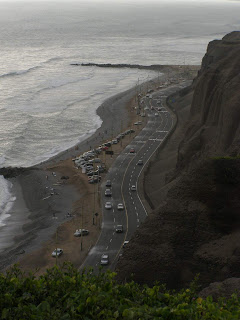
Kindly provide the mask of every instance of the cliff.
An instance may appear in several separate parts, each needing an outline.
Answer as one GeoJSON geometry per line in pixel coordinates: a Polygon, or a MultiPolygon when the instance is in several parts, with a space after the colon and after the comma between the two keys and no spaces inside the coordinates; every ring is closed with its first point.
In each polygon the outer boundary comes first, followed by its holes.
{"type": "Polygon", "coordinates": [[[213,41],[209,44],[200,69],[198,75],[189,89],[175,95],[173,106],[178,115],[179,121],[178,127],[164,148],[157,155],[155,160],[151,163],[144,180],[145,192],[150,200],[154,210],[136,232],[118,263],[117,268],[119,281],[130,278],[133,273],[133,279],[141,283],[151,284],[157,281],[166,284],[168,288],[179,288],[187,286],[197,273],[201,287],[207,287],[211,282],[222,281],[234,277],[240,277],[240,232],[239,228],[240,216],[240,202],[239,198],[240,184],[240,120],[240,32],[233,32],[222,39],[213,41]]]}

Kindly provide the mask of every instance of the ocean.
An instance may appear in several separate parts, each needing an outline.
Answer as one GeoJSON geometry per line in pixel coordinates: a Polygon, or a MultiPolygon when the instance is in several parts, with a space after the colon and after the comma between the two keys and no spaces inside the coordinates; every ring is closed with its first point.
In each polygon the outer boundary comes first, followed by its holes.
{"type": "MultiPolygon", "coordinates": [[[[214,39],[220,39],[226,34],[234,30],[239,30],[240,23],[239,14],[240,3],[235,1],[179,1],[126,1],[119,3],[114,0],[110,2],[92,1],[64,2],[0,2],[0,44],[1,48],[0,63],[0,167],[13,166],[30,166],[41,162],[76,144],[91,135],[101,124],[101,120],[96,114],[96,110],[106,98],[118,93],[158,75],[153,71],[123,68],[121,69],[75,66],[71,63],[121,63],[147,65],[156,64],[190,64],[199,65],[207,47],[208,42],[214,39]]],[[[0,227],[6,223],[15,199],[11,191],[11,184],[0,176],[0,227]]]]}

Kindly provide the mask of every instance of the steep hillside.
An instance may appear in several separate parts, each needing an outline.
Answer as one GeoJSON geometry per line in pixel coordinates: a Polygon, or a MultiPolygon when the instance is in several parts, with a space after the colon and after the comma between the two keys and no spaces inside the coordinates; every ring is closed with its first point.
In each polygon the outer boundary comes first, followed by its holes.
{"type": "Polygon", "coordinates": [[[192,87],[176,96],[174,106],[180,120],[177,130],[173,135],[164,149],[159,152],[155,160],[151,165],[145,178],[145,192],[155,208],[144,224],[137,231],[126,249],[117,266],[120,280],[129,279],[132,273],[134,279],[141,283],[151,284],[155,281],[166,283],[168,288],[177,288],[188,285],[196,274],[200,273],[200,282],[203,287],[214,281],[222,281],[231,277],[240,277],[240,232],[239,228],[240,218],[240,159],[238,155],[240,151],[240,50],[240,32],[234,32],[217,41],[212,41],[209,45],[197,77],[194,81],[192,87]]]}

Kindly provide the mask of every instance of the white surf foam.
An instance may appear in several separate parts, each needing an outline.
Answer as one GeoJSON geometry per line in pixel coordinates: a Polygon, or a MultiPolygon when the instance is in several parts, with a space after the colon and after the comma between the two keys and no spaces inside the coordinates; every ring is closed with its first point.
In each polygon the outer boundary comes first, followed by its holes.
{"type": "Polygon", "coordinates": [[[10,211],[16,198],[12,195],[11,190],[12,184],[8,181],[2,176],[0,176],[0,227],[4,226],[6,224],[5,220],[10,216],[9,210],[10,211]]]}

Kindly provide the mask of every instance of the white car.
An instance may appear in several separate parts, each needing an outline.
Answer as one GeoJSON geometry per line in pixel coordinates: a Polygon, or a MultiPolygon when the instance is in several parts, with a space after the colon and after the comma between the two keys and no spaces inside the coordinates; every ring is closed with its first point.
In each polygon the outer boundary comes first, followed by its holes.
{"type": "Polygon", "coordinates": [[[136,185],[132,185],[131,187],[131,191],[136,191],[136,185]]]}
{"type": "Polygon", "coordinates": [[[117,209],[120,210],[124,210],[124,205],[121,203],[120,202],[117,206],[117,209]]]}
{"type": "Polygon", "coordinates": [[[157,113],[155,113],[156,118],[158,116],[160,115],[157,113]]]}
{"type": "Polygon", "coordinates": [[[54,257],[59,256],[63,254],[63,250],[59,248],[56,248],[52,253],[52,257],[54,257]]]}
{"type": "Polygon", "coordinates": [[[109,209],[107,210],[112,209],[112,203],[110,202],[106,202],[105,205],[105,209],[109,209]]]}
{"type": "Polygon", "coordinates": [[[108,265],[109,263],[109,256],[107,254],[103,254],[101,257],[101,265],[108,265]]]}
{"type": "Polygon", "coordinates": [[[85,229],[77,229],[74,234],[74,236],[79,237],[82,235],[84,236],[89,234],[89,231],[85,229]]]}
{"type": "Polygon", "coordinates": [[[130,241],[124,241],[123,246],[121,247],[125,248],[129,242],[130,241]]]}

